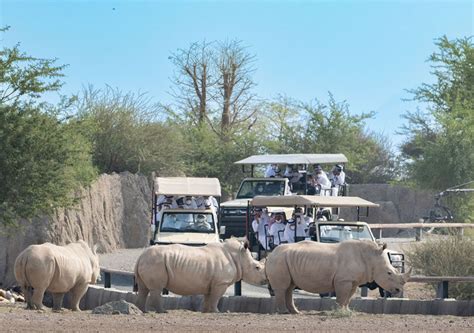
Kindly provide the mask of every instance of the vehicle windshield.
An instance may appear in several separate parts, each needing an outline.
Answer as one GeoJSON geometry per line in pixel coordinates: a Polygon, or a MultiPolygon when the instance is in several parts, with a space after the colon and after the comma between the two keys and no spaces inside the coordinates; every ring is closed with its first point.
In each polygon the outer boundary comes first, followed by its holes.
{"type": "Polygon", "coordinates": [[[242,184],[236,197],[238,199],[247,199],[252,198],[259,195],[272,196],[277,196],[284,195],[285,191],[285,179],[273,179],[271,180],[245,180],[242,184]]]}
{"type": "Polygon", "coordinates": [[[352,225],[354,226],[347,225],[343,225],[319,224],[319,234],[320,242],[325,243],[336,243],[352,239],[358,240],[362,240],[366,239],[369,240],[373,240],[372,235],[368,227],[364,225],[352,225]]]}
{"type": "Polygon", "coordinates": [[[213,217],[212,213],[197,212],[193,213],[185,212],[187,213],[176,212],[172,212],[166,213],[166,211],[163,215],[161,224],[160,229],[161,232],[182,232],[205,233],[214,233],[215,229],[213,217]]]}

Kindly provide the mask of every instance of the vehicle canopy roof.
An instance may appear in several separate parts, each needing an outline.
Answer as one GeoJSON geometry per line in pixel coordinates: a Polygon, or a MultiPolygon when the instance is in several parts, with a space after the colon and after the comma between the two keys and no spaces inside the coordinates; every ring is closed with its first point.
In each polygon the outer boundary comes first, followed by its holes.
{"type": "Polygon", "coordinates": [[[247,165],[264,164],[305,164],[303,165],[317,164],[347,163],[349,161],[344,154],[271,154],[269,155],[254,155],[239,161],[235,162],[235,164],[247,165]]]}
{"type": "Polygon", "coordinates": [[[154,186],[155,192],[158,195],[162,194],[165,195],[197,196],[210,196],[221,197],[221,189],[219,180],[216,178],[207,178],[185,177],[156,177],[154,186]]]}
{"type": "Polygon", "coordinates": [[[288,196],[256,196],[250,201],[250,205],[259,207],[268,206],[288,207],[295,206],[327,207],[379,207],[379,205],[358,197],[327,196],[300,195],[292,195],[288,196]]]}

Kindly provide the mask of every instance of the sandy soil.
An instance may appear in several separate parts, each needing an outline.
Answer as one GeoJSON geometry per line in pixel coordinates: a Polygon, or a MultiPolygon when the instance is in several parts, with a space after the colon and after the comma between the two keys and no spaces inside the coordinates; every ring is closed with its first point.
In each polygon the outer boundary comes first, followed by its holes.
{"type": "Polygon", "coordinates": [[[171,311],[165,314],[123,315],[94,315],[89,311],[77,313],[66,310],[61,313],[53,313],[48,309],[44,312],[25,310],[21,304],[10,305],[0,304],[0,320],[2,332],[59,331],[91,332],[126,331],[173,331],[177,332],[186,331],[245,331],[254,332],[295,330],[300,331],[391,331],[399,332],[410,331],[474,332],[474,317],[396,315],[373,315],[353,312],[350,316],[341,317],[338,312],[305,312],[299,315],[276,315],[245,313],[204,314],[195,312],[181,310],[171,311]]]}

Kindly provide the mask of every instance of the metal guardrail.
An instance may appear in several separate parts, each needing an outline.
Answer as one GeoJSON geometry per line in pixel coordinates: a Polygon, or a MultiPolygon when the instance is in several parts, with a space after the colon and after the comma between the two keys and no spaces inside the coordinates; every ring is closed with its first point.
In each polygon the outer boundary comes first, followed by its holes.
{"type": "MultiPolygon", "coordinates": [[[[449,298],[449,283],[457,283],[461,282],[468,283],[474,283],[474,276],[459,277],[455,276],[411,276],[408,282],[415,283],[438,283],[436,298],[443,299],[449,298]]],[[[104,275],[104,288],[111,288],[111,275],[118,275],[125,276],[133,278],[133,289],[135,292],[135,284],[134,273],[129,271],[118,270],[101,267],[101,271],[104,275]]],[[[234,286],[234,296],[241,296],[241,282],[237,282],[234,286]]],[[[363,287],[361,290],[361,296],[366,298],[367,294],[367,287],[363,287]]]]}
{"type": "Polygon", "coordinates": [[[417,241],[421,240],[422,236],[422,228],[454,228],[461,229],[462,231],[466,228],[474,228],[474,223],[421,223],[396,223],[380,224],[369,223],[370,229],[378,229],[379,239],[382,238],[382,233],[383,229],[416,229],[416,239],[417,241]]]}

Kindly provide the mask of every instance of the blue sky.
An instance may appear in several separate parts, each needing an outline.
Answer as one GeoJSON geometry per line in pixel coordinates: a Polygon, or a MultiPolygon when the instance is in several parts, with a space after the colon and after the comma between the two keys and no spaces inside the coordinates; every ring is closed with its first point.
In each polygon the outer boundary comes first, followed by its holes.
{"type": "Polygon", "coordinates": [[[0,0],[0,26],[10,25],[10,30],[0,38],[0,45],[11,46],[20,41],[22,50],[33,56],[59,59],[59,63],[67,64],[64,93],[76,93],[85,85],[92,84],[98,88],[107,84],[125,91],[147,92],[157,101],[168,103],[173,100],[168,94],[173,67],[168,58],[171,52],[179,48],[185,48],[194,41],[240,39],[257,58],[255,80],[258,84],[256,91],[261,97],[270,99],[280,94],[305,101],[317,98],[326,101],[328,91],[332,92],[337,100],[347,100],[353,113],[376,111],[376,118],[368,122],[369,129],[389,136],[396,145],[403,139],[393,133],[404,123],[399,116],[416,105],[400,100],[409,96],[405,90],[433,80],[426,58],[435,50],[434,39],[443,35],[451,39],[473,35],[473,1],[275,1],[92,1],[0,0]]]}

